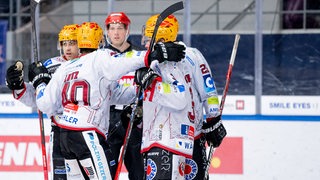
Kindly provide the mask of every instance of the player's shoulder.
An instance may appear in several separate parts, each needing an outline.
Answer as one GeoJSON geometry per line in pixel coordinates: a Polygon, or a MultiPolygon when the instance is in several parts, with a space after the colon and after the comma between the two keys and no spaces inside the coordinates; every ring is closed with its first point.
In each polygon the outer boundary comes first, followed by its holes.
{"type": "Polygon", "coordinates": [[[193,60],[191,61],[199,62],[206,61],[204,56],[203,55],[197,48],[191,47],[186,47],[186,59],[193,60]]]}
{"type": "Polygon", "coordinates": [[[109,48],[100,48],[102,49],[97,49],[97,50],[93,52],[96,54],[105,54],[112,55],[118,53],[113,50],[109,48]]]}
{"type": "Polygon", "coordinates": [[[189,63],[193,66],[195,66],[197,64],[198,58],[197,59],[198,50],[195,48],[190,47],[186,47],[186,55],[184,60],[189,63]]]}
{"type": "Polygon", "coordinates": [[[46,59],[45,59],[41,61],[43,65],[43,66],[48,67],[58,64],[60,64],[66,61],[65,60],[64,58],[60,56],[55,56],[57,57],[53,57],[46,59]]]}
{"type": "Polygon", "coordinates": [[[57,57],[54,57],[47,59],[41,61],[44,67],[46,67],[50,73],[54,73],[59,66],[66,61],[65,60],[64,58],[60,56],[55,56],[57,57]]]}
{"type": "Polygon", "coordinates": [[[201,54],[201,53],[197,48],[191,47],[186,47],[186,55],[194,55],[201,54]]]}
{"type": "Polygon", "coordinates": [[[100,61],[100,60],[108,58],[110,56],[108,51],[106,49],[102,48],[103,49],[98,49],[86,54],[81,55],[79,58],[72,60],[73,61],[69,64],[72,64],[76,62],[79,63],[93,62],[94,61],[95,63],[100,61]]]}

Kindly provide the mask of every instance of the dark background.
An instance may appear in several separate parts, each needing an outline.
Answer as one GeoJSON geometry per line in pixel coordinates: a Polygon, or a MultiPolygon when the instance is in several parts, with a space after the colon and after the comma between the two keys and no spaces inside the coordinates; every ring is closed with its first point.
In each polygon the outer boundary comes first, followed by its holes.
{"type": "MultiPolygon", "coordinates": [[[[274,34],[272,35],[263,35],[263,95],[320,95],[320,34],[274,34]]],[[[199,49],[207,60],[210,65],[218,89],[218,93],[222,94],[225,83],[228,66],[233,46],[235,34],[220,34],[218,35],[192,35],[192,46],[199,49]]],[[[254,46],[254,34],[246,34],[241,36],[231,78],[228,94],[233,95],[254,95],[254,46]]],[[[129,37],[133,43],[140,44],[140,35],[133,35],[129,37]]],[[[182,40],[181,35],[177,38],[182,40]]]]}

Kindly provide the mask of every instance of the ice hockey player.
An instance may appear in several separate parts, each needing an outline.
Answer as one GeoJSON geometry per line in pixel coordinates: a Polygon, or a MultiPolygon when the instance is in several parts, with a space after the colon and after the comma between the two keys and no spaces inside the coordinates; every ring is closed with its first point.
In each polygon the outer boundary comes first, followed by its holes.
{"type": "MultiPolygon", "coordinates": [[[[48,71],[51,74],[55,73],[56,69],[63,63],[69,60],[74,59],[79,56],[79,49],[77,43],[77,32],[78,24],[71,24],[69,25],[65,25],[61,30],[58,35],[59,47],[60,52],[60,56],[53,57],[45,60],[41,61],[41,63],[48,71]]],[[[14,98],[20,101],[26,105],[37,109],[35,98],[35,91],[31,83],[25,83],[23,79],[23,65],[21,61],[16,61],[15,64],[10,66],[7,71],[6,79],[7,85],[9,89],[13,90],[13,94],[14,98]]],[[[51,121],[50,146],[49,151],[50,159],[51,175],[53,180],[62,180],[67,179],[66,174],[64,157],[61,155],[60,140],[60,129],[56,122],[59,121],[59,117],[53,115],[50,117],[51,121]]]]}
{"type": "MultiPolygon", "coordinates": [[[[144,66],[149,66],[155,60],[160,62],[169,61],[180,61],[184,56],[184,46],[173,43],[166,43],[164,44],[157,44],[153,52],[139,51],[132,53],[124,53],[119,55],[111,56],[109,50],[105,49],[100,49],[75,59],[60,66],[52,78],[45,67],[34,64],[29,65],[29,78],[36,90],[36,99],[38,108],[45,113],[49,115],[56,114],[60,114],[62,118],[59,122],[61,129],[61,136],[62,152],[66,159],[71,159],[76,158],[80,163],[87,173],[86,175],[92,179],[111,179],[112,175],[109,168],[108,160],[104,152],[108,130],[109,120],[110,105],[128,102],[128,98],[123,98],[117,95],[117,88],[121,88],[121,86],[114,87],[114,83],[122,76],[129,72],[144,66]]],[[[91,24],[90,28],[95,29],[97,25],[91,24]]],[[[87,38],[94,38],[94,35],[100,34],[98,32],[87,38]]],[[[82,31],[80,26],[78,32],[82,31]]]]}
{"type": "MultiPolygon", "coordinates": [[[[140,79],[139,83],[145,86],[143,108],[145,113],[143,115],[143,139],[142,150],[146,155],[145,163],[147,164],[146,179],[152,178],[159,179],[204,179],[204,172],[206,163],[205,144],[200,138],[203,130],[205,133],[206,140],[218,147],[226,134],[225,129],[220,119],[219,107],[219,103],[215,86],[209,66],[202,54],[196,48],[186,47],[186,57],[183,61],[176,63],[169,62],[165,64],[156,65],[153,69],[163,80],[171,75],[181,83],[183,84],[181,78],[186,79],[184,83],[190,98],[187,102],[189,105],[189,110],[186,117],[185,111],[178,110],[174,111],[168,109],[163,102],[157,98],[157,94],[161,93],[164,88],[160,88],[158,83],[159,79],[154,73],[144,73],[138,71],[136,79],[140,79]],[[207,123],[203,124],[203,107],[207,115],[207,123]],[[171,163],[171,168],[167,168],[168,163],[171,163]],[[165,164],[163,159],[169,160],[165,164]],[[180,73],[182,77],[178,78],[180,73]]],[[[179,25],[177,20],[172,14],[163,21],[158,30],[156,42],[160,41],[165,42],[176,41],[179,25]]],[[[147,47],[155,25],[158,15],[153,15],[147,21],[144,30],[143,41],[147,47]]],[[[176,99],[168,99],[165,103],[176,102],[176,99]]],[[[174,78],[171,84],[176,84],[174,78]]]]}
{"type": "MultiPolygon", "coordinates": [[[[106,31],[106,37],[108,44],[107,49],[112,50],[110,55],[117,53],[121,53],[132,52],[138,50],[142,50],[142,48],[137,46],[133,45],[128,39],[130,32],[130,26],[131,22],[128,16],[123,12],[113,12],[108,15],[105,21],[106,31]]],[[[131,107],[130,104],[122,105],[112,105],[110,108],[110,116],[109,135],[107,139],[107,143],[109,144],[116,159],[118,160],[119,156],[120,150],[124,142],[126,132],[126,128],[128,125],[128,119],[127,112],[130,112],[131,107]],[[124,112],[124,107],[126,107],[124,112]]],[[[140,150],[141,146],[142,130],[135,125],[132,130],[126,153],[124,159],[124,163],[128,172],[128,178],[131,180],[139,180],[143,179],[144,174],[143,163],[143,159],[140,150]]],[[[118,81],[120,85],[127,86],[134,86],[134,72],[130,72],[125,75],[118,81]]]]}

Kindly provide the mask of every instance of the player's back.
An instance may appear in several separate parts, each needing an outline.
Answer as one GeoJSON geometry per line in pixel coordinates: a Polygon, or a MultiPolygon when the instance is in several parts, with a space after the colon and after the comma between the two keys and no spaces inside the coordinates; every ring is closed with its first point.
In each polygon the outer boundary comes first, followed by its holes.
{"type": "Polygon", "coordinates": [[[203,119],[204,111],[204,103],[207,103],[207,105],[210,109],[210,114],[215,114],[219,113],[219,104],[217,92],[214,80],[211,74],[210,68],[206,60],[203,56],[201,52],[195,48],[186,48],[186,57],[183,61],[185,65],[185,69],[189,72],[191,78],[190,87],[192,89],[193,95],[195,118],[195,139],[201,134],[203,119]],[[208,100],[209,97],[209,102],[208,100]]]}

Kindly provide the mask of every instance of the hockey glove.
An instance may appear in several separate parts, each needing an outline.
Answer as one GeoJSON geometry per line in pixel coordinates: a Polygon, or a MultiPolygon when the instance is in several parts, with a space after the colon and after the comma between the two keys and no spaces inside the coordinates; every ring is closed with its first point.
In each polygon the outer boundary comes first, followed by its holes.
{"type": "MultiPolygon", "coordinates": [[[[128,127],[129,121],[130,123],[130,119],[132,112],[133,104],[126,106],[123,110],[121,114],[121,123],[122,123],[124,128],[127,129],[128,127]]],[[[142,113],[143,115],[142,108],[142,101],[139,101],[139,103],[137,107],[136,108],[135,116],[133,120],[134,121],[133,125],[135,126],[139,125],[142,121],[142,113]]]]}
{"type": "Polygon", "coordinates": [[[23,68],[24,66],[22,62],[18,60],[19,61],[16,61],[14,65],[12,65],[7,69],[6,78],[6,84],[9,89],[14,90],[19,90],[24,88],[23,72],[23,68]]]}
{"type": "Polygon", "coordinates": [[[155,78],[159,76],[158,74],[151,69],[149,69],[144,67],[139,69],[135,72],[134,82],[138,85],[142,87],[142,89],[146,89],[153,81],[155,78]]]}
{"type": "Polygon", "coordinates": [[[44,82],[46,84],[48,84],[51,78],[51,76],[47,69],[41,63],[35,64],[37,63],[33,63],[29,65],[29,70],[28,75],[29,81],[31,81],[35,89],[37,86],[44,82]]]}
{"type": "Polygon", "coordinates": [[[151,63],[156,60],[160,63],[164,62],[165,61],[173,61],[177,62],[180,61],[185,58],[185,46],[177,43],[169,42],[161,43],[163,42],[157,42],[159,43],[155,44],[154,49],[155,50],[148,54],[147,55],[147,60],[145,60],[146,67],[150,67],[151,63]]]}
{"type": "Polygon", "coordinates": [[[208,145],[215,147],[219,147],[222,141],[226,135],[227,133],[225,128],[222,123],[221,119],[221,115],[218,116],[213,118],[207,119],[207,122],[203,124],[202,131],[205,135],[208,145]]]}

